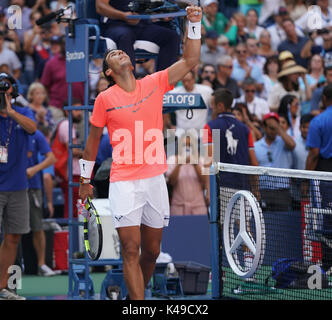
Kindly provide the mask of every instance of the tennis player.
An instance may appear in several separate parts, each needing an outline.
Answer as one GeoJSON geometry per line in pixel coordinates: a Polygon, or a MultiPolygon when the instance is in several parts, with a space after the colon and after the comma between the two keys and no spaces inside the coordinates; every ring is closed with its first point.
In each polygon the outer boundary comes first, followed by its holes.
{"type": "Polygon", "coordinates": [[[169,203],[167,190],[164,174],[167,169],[166,159],[163,143],[163,95],[174,88],[175,84],[197,65],[200,57],[202,12],[200,7],[190,5],[187,9],[188,30],[182,58],[166,69],[147,76],[140,80],[136,80],[133,73],[133,66],[128,55],[121,50],[112,50],[106,53],[104,59],[104,72],[106,77],[114,79],[115,85],[99,94],[96,100],[90,121],[91,125],[83,157],[80,161],[81,177],[79,196],[83,201],[88,197],[93,197],[92,189],[89,184],[103,128],[107,126],[111,144],[113,148],[113,160],[110,176],[109,199],[115,227],[119,235],[122,253],[124,277],[129,294],[130,300],[143,300],[145,288],[149,282],[154,271],[156,259],[159,255],[163,228],[169,224],[169,203]]]}

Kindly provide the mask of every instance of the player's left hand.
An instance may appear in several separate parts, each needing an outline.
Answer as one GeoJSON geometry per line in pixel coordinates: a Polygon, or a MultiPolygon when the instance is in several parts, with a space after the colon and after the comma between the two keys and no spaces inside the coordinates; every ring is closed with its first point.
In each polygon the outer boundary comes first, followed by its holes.
{"type": "Polygon", "coordinates": [[[201,7],[197,6],[188,6],[187,8],[186,6],[187,18],[191,23],[200,22],[202,18],[202,11],[201,7]]]}

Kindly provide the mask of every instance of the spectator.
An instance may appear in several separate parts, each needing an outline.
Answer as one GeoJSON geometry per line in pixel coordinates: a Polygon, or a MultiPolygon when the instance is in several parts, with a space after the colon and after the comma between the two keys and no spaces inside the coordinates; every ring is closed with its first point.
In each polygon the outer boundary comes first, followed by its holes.
{"type": "Polygon", "coordinates": [[[289,13],[290,18],[294,21],[295,21],[300,18],[307,14],[308,10],[308,9],[305,3],[307,1],[301,0],[286,0],[285,3],[286,3],[286,7],[289,13]]]}
{"type": "Polygon", "coordinates": [[[168,67],[177,60],[180,46],[180,38],[176,31],[172,29],[168,22],[164,22],[154,23],[147,20],[128,19],[128,16],[133,14],[129,9],[128,5],[131,0],[119,1],[111,1],[112,5],[108,4],[108,2],[103,0],[96,0],[96,12],[104,17],[101,27],[101,36],[112,39],[116,44],[118,49],[122,50],[130,56],[133,66],[135,67],[135,56],[133,44],[137,40],[145,40],[150,41],[159,46],[158,63],[156,67],[157,71],[162,70],[168,67]]]}
{"type": "Polygon", "coordinates": [[[310,100],[312,94],[309,86],[306,79],[305,74],[307,70],[301,66],[297,65],[294,61],[287,61],[283,66],[282,70],[278,74],[278,83],[274,85],[273,89],[270,93],[268,97],[268,104],[271,111],[277,111],[281,99],[287,94],[292,94],[296,96],[299,101],[310,100]],[[298,80],[301,75],[304,82],[306,90],[305,92],[301,91],[300,89],[298,80]]]}
{"type": "Polygon", "coordinates": [[[258,53],[259,46],[258,48],[258,40],[254,38],[250,37],[249,36],[246,42],[246,43],[248,51],[248,56],[247,60],[249,64],[254,65],[255,65],[260,68],[261,72],[263,72],[264,65],[266,61],[266,58],[262,56],[261,57],[258,53]]]}
{"type": "Polygon", "coordinates": [[[19,296],[8,288],[8,268],[14,264],[21,235],[29,232],[29,203],[27,191],[28,181],[26,176],[27,160],[27,153],[29,148],[28,137],[36,131],[36,125],[33,119],[32,112],[27,108],[20,108],[10,103],[11,98],[15,96],[15,90],[13,87],[15,80],[7,75],[2,74],[2,79],[10,84],[10,88],[6,93],[6,103],[0,110],[0,135],[1,139],[0,176],[0,228],[3,227],[3,241],[0,247],[0,298],[3,300],[25,300],[25,298],[19,296]]]}
{"type": "Polygon", "coordinates": [[[218,42],[217,42],[220,47],[224,49],[226,55],[233,55],[234,51],[234,50],[233,46],[230,45],[230,41],[225,35],[221,35],[218,39],[218,42]]]}
{"type": "MultiPolygon", "coordinates": [[[[285,168],[291,169],[293,165],[293,158],[292,151],[295,147],[295,142],[280,126],[279,117],[276,113],[272,112],[265,115],[263,119],[263,128],[265,134],[263,138],[255,143],[255,152],[259,165],[264,167],[285,168]]],[[[275,178],[273,184],[270,182],[273,177],[268,177],[260,176],[260,188],[262,204],[262,207],[268,211],[288,211],[291,205],[290,183],[289,178],[275,178]]]]}
{"type": "Polygon", "coordinates": [[[258,46],[258,55],[259,55],[265,58],[273,57],[273,56],[277,55],[277,51],[272,49],[271,41],[271,37],[270,32],[264,29],[260,34],[258,46]]]}
{"type": "Polygon", "coordinates": [[[109,85],[109,83],[107,79],[102,75],[101,75],[97,83],[96,88],[96,95],[97,97],[99,93],[107,89],[109,85]]]}
{"type": "MultiPolygon", "coordinates": [[[[307,80],[309,85],[310,86],[312,91],[316,89],[318,83],[320,83],[325,82],[324,69],[324,61],[323,57],[319,54],[314,54],[310,59],[308,68],[308,72],[306,75],[307,80]]],[[[300,85],[304,90],[304,84],[301,78],[299,80],[300,85]]]]}
{"type": "Polygon", "coordinates": [[[300,128],[300,114],[299,109],[300,106],[298,98],[296,96],[289,94],[287,94],[281,99],[278,111],[279,116],[282,115],[287,119],[288,125],[289,127],[287,133],[288,134],[295,139],[299,137],[301,135],[300,128]]]}
{"type": "Polygon", "coordinates": [[[316,44],[316,39],[318,38],[318,34],[316,30],[311,34],[309,34],[309,39],[303,48],[301,52],[301,57],[304,58],[309,58],[313,56],[311,55],[318,54],[322,55],[324,59],[324,63],[328,64],[332,64],[332,31],[327,28],[325,28],[323,33],[321,37],[322,37],[322,44],[316,44]]]}
{"type": "Polygon", "coordinates": [[[247,24],[245,30],[248,35],[253,38],[257,40],[260,38],[260,35],[264,28],[258,25],[258,14],[256,10],[254,9],[249,9],[246,14],[246,20],[247,24]]]}
{"type": "Polygon", "coordinates": [[[42,170],[52,165],[56,160],[46,139],[42,132],[41,133],[38,129],[31,138],[30,158],[28,156],[28,167],[26,170],[26,174],[28,178],[28,191],[30,206],[30,227],[32,231],[33,243],[37,256],[38,270],[38,275],[43,276],[52,276],[56,274],[50,267],[45,264],[45,253],[46,243],[44,231],[42,226],[43,212],[42,172],[42,170]],[[38,158],[39,154],[44,155],[45,159],[40,162],[38,158]]]}
{"type": "Polygon", "coordinates": [[[178,151],[177,155],[170,156],[168,159],[168,171],[166,172],[166,176],[168,184],[172,189],[172,196],[170,206],[170,215],[207,215],[207,204],[204,195],[204,191],[207,186],[207,176],[202,176],[202,167],[203,163],[198,154],[198,144],[195,135],[191,135],[187,133],[180,137],[178,151]]]}
{"type": "Polygon", "coordinates": [[[246,44],[241,43],[236,46],[236,58],[234,59],[233,66],[232,76],[237,82],[240,88],[245,78],[250,77],[257,81],[257,89],[259,93],[263,91],[263,82],[264,84],[263,75],[261,69],[257,66],[249,63],[247,59],[248,57],[248,50],[246,44]]]}
{"type": "Polygon", "coordinates": [[[249,12],[247,11],[254,9],[259,17],[260,13],[262,7],[263,1],[259,0],[239,0],[240,10],[241,13],[245,15],[249,12]]]}
{"type": "Polygon", "coordinates": [[[236,81],[231,77],[233,69],[233,61],[231,56],[225,55],[221,57],[220,57],[217,62],[217,75],[214,87],[215,90],[221,88],[225,88],[231,91],[232,94],[234,98],[238,98],[240,95],[240,89],[236,81]]]}
{"type": "Polygon", "coordinates": [[[301,115],[300,124],[300,132],[301,132],[300,136],[295,139],[296,145],[296,146],[293,152],[294,152],[294,169],[303,170],[305,170],[306,161],[308,154],[308,150],[306,146],[307,137],[310,123],[311,121],[314,117],[314,115],[310,114],[306,114],[302,116],[301,115]]]}
{"type": "Polygon", "coordinates": [[[264,0],[263,3],[261,11],[259,18],[259,25],[266,27],[268,27],[273,24],[274,20],[274,16],[276,12],[278,13],[280,6],[281,0],[264,0]]]}
{"type": "Polygon", "coordinates": [[[30,34],[26,39],[24,46],[25,53],[32,56],[34,61],[34,79],[38,80],[41,78],[46,62],[50,59],[51,55],[51,42],[50,42],[52,35],[51,24],[44,24],[41,26],[35,25],[30,34]]]}
{"type": "Polygon", "coordinates": [[[293,54],[295,62],[300,65],[306,68],[308,64],[308,59],[306,59],[302,58],[301,53],[302,50],[306,43],[307,43],[308,39],[307,37],[298,36],[295,26],[294,22],[289,18],[283,20],[282,25],[285,31],[286,35],[286,39],[279,44],[278,49],[279,52],[286,50],[290,51],[293,54]]]}
{"type": "MultiPolygon", "coordinates": [[[[322,84],[325,82],[324,71],[324,61],[322,56],[318,54],[316,54],[311,57],[309,64],[308,73],[305,75],[308,85],[313,93],[317,86],[322,84]]],[[[311,95],[310,99],[306,99],[301,102],[301,114],[304,114],[310,112],[311,106],[311,100],[312,96],[311,95]]],[[[301,91],[305,91],[305,85],[302,79],[303,78],[299,78],[299,83],[301,91]]]]}
{"type": "Polygon", "coordinates": [[[53,128],[55,124],[54,121],[51,110],[44,105],[47,103],[47,95],[45,87],[39,82],[33,82],[29,87],[27,95],[27,98],[29,102],[29,106],[33,112],[37,125],[40,125],[48,127],[53,128]]]}
{"type": "Polygon", "coordinates": [[[332,60],[330,64],[325,65],[324,71],[324,75],[326,79],[326,83],[322,85],[323,84],[318,84],[312,95],[311,104],[311,109],[310,107],[311,112],[316,114],[319,113],[319,109],[321,109],[322,101],[322,93],[325,86],[326,85],[332,84],[332,60]]]}
{"type": "Polygon", "coordinates": [[[236,27],[233,25],[228,26],[229,21],[222,12],[218,11],[218,0],[205,0],[203,3],[203,12],[202,25],[204,28],[205,32],[212,30],[216,31],[219,36],[223,35],[233,37],[232,34],[236,34],[236,27]]]}
{"type": "Polygon", "coordinates": [[[36,21],[43,15],[38,11],[32,11],[30,15],[30,21],[31,27],[24,32],[23,48],[24,56],[25,56],[24,61],[24,75],[25,81],[29,86],[35,79],[34,62],[33,53],[33,49],[38,42],[40,41],[39,28],[36,24],[36,21]]]}
{"type": "Polygon", "coordinates": [[[264,90],[261,95],[262,98],[267,99],[271,91],[272,89],[273,91],[274,86],[278,81],[279,64],[278,57],[276,56],[270,56],[272,57],[268,57],[263,68],[264,90]]]}
{"type": "MultiPolygon", "coordinates": [[[[274,50],[278,50],[279,45],[284,41],[287,39],[285,31],[283,27],[283,22],[285,19],[289,19],[289,14],[286,8],[284,7],[280,7],[278,8],[277,8],[274,15],[274,19],[275,23],[271,25],[271,26],[267,28],[271,36],[271,41],[272,49],[274,50]]],[[[296,32],[299,36],[303,36],[303,34],[299,28],[295,28],[296,32]]]]}
{"type": "MultiPolygon", "coordinates": [[[[59,122],[55,132],[55,137],[52,143],[51,147],[54,154],[57,160],[54,166],[55,170],[55,175],[59,181],[59,185],[62,190],[64,197],[64,218],[68,218],[68,174],[67,170],[68,166],[68,155],[69,133],[69,128],[68,111],[65,111],[65,119],[59,122]]],[[[72,151],[73,156],[72,167],[73,180],[71,181],[78,183],[80,175],[79,160],[82,156],[83,151],[77,148],[73,148],[72,151]]],[[[72,118],[73,122],[72,133],[73,144],[77,144],[76,143],[77,138],[75,125],[81,121],[82,115],[82,110],[72,110],[72,118]]],[[[73,191],[73,204],[72,202],[74,216],[76,216],[76,205],[78,197],[78,188],[74,186],[73,191]]],[[[73,100],[72,106],[80,106],[81,102],[73,100]]]]}
{"type": "Polygon", "coordinates": [[[204,64],[201,69],[197,83],[209,86],[210,87],[213,89],[215,84],[216,78],[216,69],[214,65],[210,64],[204,64]]]}
{"type": "MultiPolygon", "coordinates": [[[[306,170],[312,170],[332,172],[332,125],[331,127],[332,119],[332,85],[330,84],[323,89],[323,104],[325,108],[325,111],[315,117],[311,122],[309,128],[306,147],[310,148],[306,162],[306,170]]],[[[322,250],[322,269],[326,272],[332,267],[332,250],[328,243],[332,238],[331,234],[332,226],[332,218],[328,215],[323,215],[323,219],[322,224],[323,232],[322,236],[324,240],[321,242],[322,250]]],[[[332,201],[331,196],[331,181],[320,181],[319,189],[321,198],[321,208],[331,210],[331,205],[332,201]]]]}
{"type": "Polygon", "coordinates": [[[257,88],[257,84],[255,80],[249,77],[243,81],[242,87],[244,92],[242,96],[234,101],[236,103],[240,102],[245,103],[248,107],[249,112],[253,115],[254,119],[258,119],[260,121],[262,120],[264,115],[270,112],[267,102],[263,99],[256,96],[257,88]]]}
{"type": "Polygon", "coordinates": [[[248,109],[247,104],[240,102],[239,103],[235,103],[234,108],[233,106],[232,112],[235,116],[237,120],[246,124],[251,131],[252,136],[254,142],[259,140],[262,138],[262,134],[260,130],[260,122],[255,120],[254,119],[248,109]]]}
{"type": "MultiPolygon", "coordinates": [[[[66,101],[68,96],[66,78],[66,72],[65,49],[65,42],[64,37],[61,37],[61,50],[59,54],[57,54],[48,61],[46,63],[42,75],[41,82],[46,88],[48,92],[49,101],[49,105],[58,109],[62,110],[63,106],[66,101]]],[[[72,84],[73,98],[79,99],[81,101],[85,100],[83,97],[84,85],[82,82],[77,82],[72,84]]],[[[53,116],[55,121],[59,120],[54,113],[53,116]]]]}
{"type": "Polygon", "coordinates": [[[201,47],[201,54],[200,59],[203,64],[207,63],[212,64],[216,66],[216,63],[217,59],[225,53],[224,49],[218,45],[218,36],[217,32],[213,30],[208,30],[210,31],[207,31],[205,36],[205,40],[201,47]]]}
{"type": "Polygon", "coordinates": [[[231,46],[232,45],[236,45],[240,43],[245,42],[248,37],[248,35],[246,31],[245,32],[246,24],[246,19],[245,15],[239,12],[233,15],[233,18],[232,23],[236,25],[237,27],[237,32],[235,37],[233,38],[235,39],[230,39],[231,46]]]}
{"type": "Polygon", "coordinates": [[[282,129],[283,130],[288,133],[290,128],[290,124],[289,120],[287,116],[283,114],[279,114],[279,120],[280,126],[282,129]]]}
{"type": "Polygon", "coordinates": [[[0,32],[0,65],[4,64],[8,64],[10,74],[17,80],[20,76],[20,70],[22,66],[22,64],[17,56],[14,51],[4,47],[5,34],[2,32],[0,32]]]}
{"type": "Polygon", "coordinates": [[[179,110],[175,111],[176,117],[176,125],[177,133],[181,132],[181,129],[187,130],[188,129],[196,129],[198,134],[200,129],[202,129],[207,121],[208,114],[210,106],[211,95],[213,91],[209,86],[204,85],[195,83],[195,75],[193,71],[191,71],[187,74],[186,74],[182,80],[182,86],[178,86],[169,93],[200,93],[208,109],[201,109],[193,110],[192,118],[188,119],[187,116],[187,110],[179,110]]]}

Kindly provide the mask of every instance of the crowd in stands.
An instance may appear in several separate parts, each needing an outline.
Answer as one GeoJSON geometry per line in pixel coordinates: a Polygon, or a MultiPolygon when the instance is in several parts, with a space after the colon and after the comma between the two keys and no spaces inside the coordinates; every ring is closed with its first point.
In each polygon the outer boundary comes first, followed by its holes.
{"type": "MultiPolygon", "coordinates": [[[[322,98],[323,87],[332,83],[332,8],[327,0],[308,1],[302,0],[206,0],[201,2],[203,8],[201,60],[199,65],[182,80],[172,92],[177,93],[200,93],[208,109],[194,111],[191,119],[187,118],[186,112],[180,110],[164,116],[165,129],[174,129],[179,132],[183,129],[195,128],[200,131],[213,116],[210,102],[213,92],[220,88],[228,88],[234,97],[233,110],[234,116],[249,127],[259,154],[264,137],[269,130],[265,116],[273,111],[277,116],[271,117],[281,123],[277,133],[283,137],[287,134],[294,142],[290,157],[264,159],[261,165],[300,169],[304,169],[303,156],[307,150],[299,145],[305,137],[302,129],[308,125],[309,120],[323,111],[322,98]],[[317,6],[321,20],[319,30],[309,27],[308,22],[311,5],[317,6]]],[[[20,97],[17,102],[32,110],[39,128],[49,128],[54,135],[60,122],[61,135],[59,139],[68,144],[68,134],[63,134],[68,125],[62,121],[66,116],[63,108],[66,104],[67,96],[64,25],[53,21],[39,26],[35,22],[41,17],[71,3],[66,0],[51,1],[47,0],[0,0],[0,71],[11,75],[17,80],[20,97]],[[22,29],[10,29],[7,25],[12,13],[9,9],[12,4],[22,8],[22,29]]],[[[200,170],[187,164],[182,167],[171,166],[166,174],[173,193],[172,214],[206,214],[208,202],[202,197],[194,197],[198,207],[192,208],[193,201],[189,197],[201,190],[204,195],[200,170]],[[193,191],[189,193],[185,187],[190,185],[193,191]]],[[[96,96],[110,85],[102,72],[102,57],[91,60],[89,67],[89,95],[92,104],[96,96]]],[[[136,65],[135,70],[137,76],[142,77],[155,71],[172,63],[169,53],[165,55],[163,37],[165,33],[159,33],[160,41],[160,53],[163,57],[156,66],[154,59],[136,65]]],[[[74,136],[78,143],[83,141],[83,113],[75,118],[75,129],[74,136]]],[[[75,83],[73,87],[73,96],[77,105],[83,104],[83,83],[75,83]]],[[[55,169],[54,185],[61,186],[65,180],[55,169]]],[[[189,142],[178,136],[185,150],[191,147],[189,142]]],[[[74,162],[83,154],[77,150],[74,154],[74,162]]],[[[106,28],[101,27],[110,36],[115,35],[106,28]]],[[[171,46],[177,46],[180,41],[174,40],[171,46]]],[[[97,11],[100,15],[103,9],[97,5],[97,11]]],[[[163,28],[167,22],[161,20],[160,24],[163,28]]],[[[169,37],[177,33],[167,33],[169,37]]],[[[116,32],[125,32],[121,28],[116,32]]],[[[100,164],[106,159],[99,159],[100,164]]]]}

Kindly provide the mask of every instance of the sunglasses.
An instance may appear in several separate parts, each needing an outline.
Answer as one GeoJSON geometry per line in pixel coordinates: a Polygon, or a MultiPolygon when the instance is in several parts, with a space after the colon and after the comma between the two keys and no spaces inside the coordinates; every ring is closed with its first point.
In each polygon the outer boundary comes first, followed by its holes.
{"type": "Polygon", "coordinates": [[[267,152],[268,160],[271,164],[273,161],[272,155],[271,151],[269,151],[267,152]]]}
{"type": "Polygon", "coordinates": [[[244,91],[247,93],[254,93],[257,91],[255,90],[250,90],[248,89],[244,91]]]}
{"type": "Polygon", "coordinates": [[[236,53],[239,54],[245,54],[248,52],[245,50],[236,50],[236,53]]]}
{"type": "Polygon", "coordinates": [[[222,65],[222,67],[229,69],[233,69],[233,64],[232,66],[222,65]]]}
{"type": "Polygon", "coordinates": [[[215,74],[215,71],[211,70],[204,70],[203,73],[214,74],[215,74]]]}

